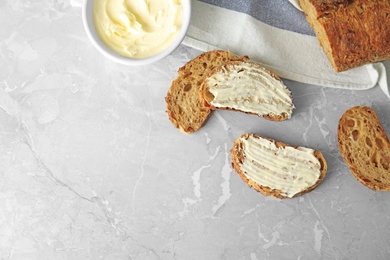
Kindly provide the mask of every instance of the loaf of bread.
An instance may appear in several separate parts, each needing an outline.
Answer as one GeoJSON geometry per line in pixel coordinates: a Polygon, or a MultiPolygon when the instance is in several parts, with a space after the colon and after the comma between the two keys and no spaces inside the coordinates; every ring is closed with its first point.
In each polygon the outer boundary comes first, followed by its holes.
{"type": "Polygon", "coordinates": [[[299,0],[299,3],[305,14],[308,22],[314,31],[333,68],[338,72],[374,62],[390,59],[390,1],[386,0],[299,0]]]}
{"type": "Polygon", "coordinates": [[[245,60],[249,58],[243,57],[239,58],[227,51],[219,50],[214,51],[206,52],[191,60],[179,69],[177,78],[173,81],[165,98],[167,111],[170,121],[178,128],[185,133],[192,133],[196,131],[205,123],[211,112],[210,107],[206,106],[200,94],[200,87],[206,77],[214,67],[217,67],[231,60],[241,59],[245,60]]]}
{"type": "Polygon", "coordinates": [[[339,122],[338,129],[338,145],[341,154],[353,175],[364,185],[374,190],[390,191],[390,145],[389,140],[375,112],[372,108],[365,106],[355,106],[344,112],[339,122]]]}
{"type": "Polygon", "coordinates": [[[283,199],[296,197],[304,194],[316,188],[326,176],[327,168],[327,164],[323,155],[320,151],[302,147],[293,146],[254,134],[242,134],[234,143],[231,152],[232,162],[232,166],[244,182],[245,182],[251,187],[265,195],[283,199]]]}
{"type": "Polygon", "coordinates": [[[207,77],[202,84],[200,93],[207,104],[213,109],[217,109],[234,110],[257,115],[270,120],[284,120],[290,118],[294,107],[291,93],[277,75],[254,62],[249,60],[243,61],[230,61],[214,69],[207,77]]]}

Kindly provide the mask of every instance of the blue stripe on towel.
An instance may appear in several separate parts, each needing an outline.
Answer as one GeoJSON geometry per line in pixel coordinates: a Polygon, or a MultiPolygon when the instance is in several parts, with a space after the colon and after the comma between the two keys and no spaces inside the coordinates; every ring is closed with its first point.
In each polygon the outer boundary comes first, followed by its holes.
{"type": "Polygon", "coordinates": [[[202,2],[225,8],[243,13],[246,13],[259,20],[269,25],[279,28],[299,33],[310,35],[314,35],[314,33],[307,22],[303,13],[295,8],[288,0],[218,0],[199,0],[202,2]]]}

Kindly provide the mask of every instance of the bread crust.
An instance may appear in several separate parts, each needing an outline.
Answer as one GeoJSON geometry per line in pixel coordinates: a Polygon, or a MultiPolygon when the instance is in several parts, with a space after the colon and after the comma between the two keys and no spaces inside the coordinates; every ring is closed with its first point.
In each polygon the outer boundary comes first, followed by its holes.
{"type": "Polygon", "coordinates": [[[178,70],[178,77],[174,80],[172,82],[165,99],[168,117],[172,123],[184,133],[192,133],[198,130],[207,120],[211,112],[210,106],[205,105],[199,94],[201,84],[209,73],[214,67],[222,65],[230,60],[241,59],[249,59],[246,57],[237,57],[228,51],[220,50],[214,50],[202,54],[191,60],[178,70]]]}
{"type": "Polygon", "coordinates": [[[390,191],[390,142],[382,126],[376,113],[371,107],[365,106],[355,106],[345,111],[339,120],[338,131],[338,144],[341,155],[355,178],[364,185],[374,190],[390,191]]]}
{"type": "MultiPolygon", "coordinates": [[[[212,104],[213,98],[214,100],[214,95],[210,91],[210,87],[207,83],[206,79],[201,86],[200,91],[201,99],[203,99],[206,106],[210,107],[213,110],[225,110],[242,112],[248,114],[259,116],[266,119],[273,121],[282,121],[290,118],[292,115],[284,112],[280,114],[273,114],[269,113],[269,114],[260,115],[256,113],[247,112],[237,109],[230,107],[217,107],[212,104]]],[[[270,75],[278,81],[282,82],[282,80],[273,72],[267,69],[252,61],[248,60],[243,60],[237,61],[230,61],[218,67],[215,67],[208,75],[208,77],[216,73],[223,71],[228,71],[230,67],[238,66],[244,63],[249,63],[255,66],[259,67],[270,75]]],[[[294,106],[291,107],[294,108],[294,106]]]]}
{"type": "MultiPolygon", "coordinates": [[[[241,169],[241,166],[245,158],[244,148],[241,140],[242,138],[247,139],[251,136],[258,138],[263,138],[275,143],[276,147],[288,147],[298,148],[298,146],[295,146],[281,142],[255,134],[245,133],[236,139],[231,150],[231,155],[232,161],[231,163],[233,168],[244,182],[250,187],[261,193],[266,196],[270,196],[281,199],[290,198],[282,194],[284,193],[277,189],[272,189],[266,186],[263,186],[252,180],[248,178],[245,174],[241,169]]],[[[315,157],[319,160],[321,166],[320,171],[320,175],[316,183],[308,188],[294,195],[292,198],[298,197],[311,191],[317,187],[321,183],[325,177],[327,172],[327,163],[324,156],[319,150],[315,150],[314,153],[315,157]]]]}
{"type": "Polygon", "coordinates": [[[338,72],[343,71],[370,63],[386,60],[390,58],[390,2],[387,0],[300,0],[298,1],[305,14],[308,22],[314,31],[320,44],[327,56],[333,68],[338,72]]]}

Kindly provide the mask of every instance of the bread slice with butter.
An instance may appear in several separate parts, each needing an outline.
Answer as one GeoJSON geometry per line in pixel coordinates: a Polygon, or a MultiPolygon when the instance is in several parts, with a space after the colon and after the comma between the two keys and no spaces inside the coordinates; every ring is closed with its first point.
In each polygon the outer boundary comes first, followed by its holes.
{"type": "Polygon", "coordinates": [[[286,87],[277,75],[254,62],[249,60],[243,61],[230,61],[213,70],[204,81],[201,87],[201,94],[206,103],[211,109],[234,110],[256,115],[271,120],[279,121],[288,119],[292,116],[293,104],[291,91],[286,87]]]}
{"type": "Polygon", "coordinates": [[[231,60],[247,60],[247,57],[243,57],[239,58],[228,51],[220,50],[214,50],[202,54],[191,60],[179,69],[177,78],[172,82],[165,99],[167,111],[170,121],[178,128],[185,133],[192,133],[196,131],[205,123],[211,112],[210,107],[205,105],[200,95],[200,87],[207,75],[216,67],[218,67],[231,60]]]}
{"type": "Polygon", "coordinates": [[[245,182],[251,187],[265,195],[283,199],[296,197],[311,191],[317,187],[326,176],[327,168],[327,164],[323,155],[320,151],[302,147],[294,146],[273,140],[259,135],[246,133],[240,136],[234,143],[231,152],[232,162],[232,166],[244,182],[245,182]]]}
{"type": "Polygon", "coordinates": [[[390,191],[390,142],[379,120],[377,115],[373,109],[367,106],[355,106],[345,111],[341,117],[338,126],[338,145],[342,156],[355,178],[364,185],[374,190],[390,191]]]}

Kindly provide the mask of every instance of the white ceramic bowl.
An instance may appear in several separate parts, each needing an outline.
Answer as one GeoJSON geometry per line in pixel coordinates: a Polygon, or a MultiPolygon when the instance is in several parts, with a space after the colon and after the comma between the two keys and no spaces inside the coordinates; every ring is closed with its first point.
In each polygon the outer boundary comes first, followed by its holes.
{"type": "Polygon", "coordinates": [[[123,56],[118,54],[107,47],[100,39],[95,29],[93,18],[93,10],[94,0],[84,0],[82,11],[82,15],[84,27],[88,37],[92,43],[98,50],[101,53],[108,58],[118,63],[125,65],[129,65],[138,66],[150,64],[154,62],[158,61],[162,59],[171,53],[180,45],[184,38],[186,33],[189,26],[191,15],[191,0],[182,0],[182,25],[176,39],[172,42],[170,46],[161,52],[155,55],[149,57],[143,58],[132,58],[123,56]]]}

